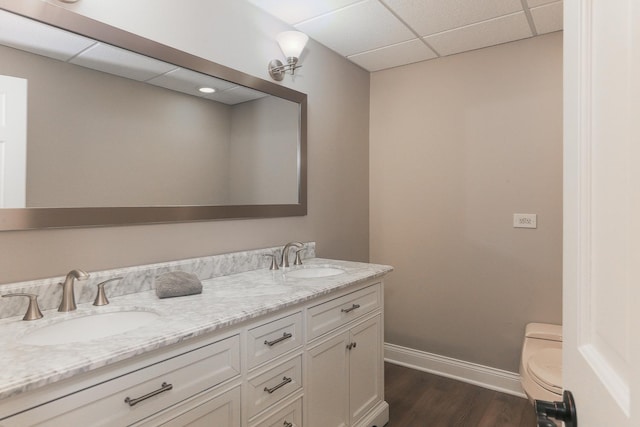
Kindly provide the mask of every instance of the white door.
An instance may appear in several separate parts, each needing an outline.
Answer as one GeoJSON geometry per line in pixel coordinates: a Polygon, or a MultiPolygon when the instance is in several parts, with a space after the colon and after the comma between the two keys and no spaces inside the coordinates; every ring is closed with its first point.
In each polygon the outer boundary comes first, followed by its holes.
{"type": "Polygon", "coordinates": [[[14,77],[0,75],[0,208],[24,208],[26,200],[26,133],[27,111],[27,80],[14,77]]]}
{"type": "Polygon", "coordinates": [[[640,425],[640,143],[640,0],[564,0],[564,229],[564,350],[563,371],[565,388],[574,393],[579,427],[600,426],[628,427],[640,425]]]}

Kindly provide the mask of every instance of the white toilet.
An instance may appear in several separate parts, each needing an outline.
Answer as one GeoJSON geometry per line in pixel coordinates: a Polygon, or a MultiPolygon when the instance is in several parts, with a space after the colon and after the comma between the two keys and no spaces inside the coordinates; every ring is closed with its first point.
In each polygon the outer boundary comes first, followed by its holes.
{"type": "Polygon", "coordinates": [[[562,401],[562,325],[531,323],[526,326],[524,342],[522,352],[520,367],[521,384],[530,401],[539,400],[552,401],[562,401]]]}

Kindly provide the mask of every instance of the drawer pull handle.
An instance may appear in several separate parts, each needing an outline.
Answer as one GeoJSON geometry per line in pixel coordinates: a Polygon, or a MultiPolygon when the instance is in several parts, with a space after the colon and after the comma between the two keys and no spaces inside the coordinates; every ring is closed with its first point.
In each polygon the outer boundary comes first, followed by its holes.
{"type": "Polygon", "coordinates": [[[133,406],[149,398],[164,392],[172,389],[174,385],[163,382],[160,388],[138,398],[133,398],[127,397],[123,400],[130,406],[133,406]]]}
{"type": "Polygon", "coordinates": [[[347,345],[347,349],[350,350],[354,348],[356,348],[357,344],[358,343],[354,342],[352,343],[351,343],[347,345]]]}
{"type": "Polygon", "coordinates": [[[285,420],[283,424],[283,427],[292,427],[294,426],[293,423],[289,422],[285,420]]]}
{"type": "Polygon", "coordinates": [[[291,382],[292,382],[292,378],[288,378],[285,376],[284,378],[283,376],[283,381],[275,386],[271,388],[265,387],[264,390],[270,394],[271,394],[280,388],[291,382]]]}
{"type": "Polygon", "coordinates": [[[265,339],[264,344],[271,347],[272,346],[278,343],[287,339],[292,338],[293,335],[291,333],[287,333],[285,332],[282,337],[276,339],[272,341],[268,341],[266,340],[265,339]]]}
{"type": "Polygon", "coordinates": [[[360,305],[358,304],[353,304],[351,307],[346,309],[342,309],[341,312],[348,313],[358,308],[360,308],[360,305]]]}

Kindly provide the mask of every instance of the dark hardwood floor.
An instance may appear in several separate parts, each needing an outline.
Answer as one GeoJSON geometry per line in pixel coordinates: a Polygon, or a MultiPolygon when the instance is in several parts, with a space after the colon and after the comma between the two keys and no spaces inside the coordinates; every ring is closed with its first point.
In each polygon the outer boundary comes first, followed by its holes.
{"type": "Polygon", "coordinates": [[[536,419],[533,408],[528,400],[454,380],[392,364],[385,363],[385,398],[390,406],[390,420],[386,427],[536,427],[536,419]]]}

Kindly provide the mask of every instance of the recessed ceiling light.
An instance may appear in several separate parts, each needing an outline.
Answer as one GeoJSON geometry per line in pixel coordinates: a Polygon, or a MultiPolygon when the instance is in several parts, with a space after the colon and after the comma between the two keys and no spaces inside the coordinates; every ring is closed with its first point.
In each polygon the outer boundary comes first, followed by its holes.
{"type": "Polygon", "coordinates": [[[198,90],[203,93],[209,94],[212,93],[216,92],[216,89],[209,87],[200,87],[198,90]]]}

